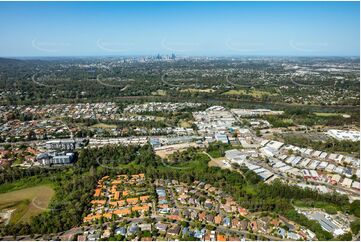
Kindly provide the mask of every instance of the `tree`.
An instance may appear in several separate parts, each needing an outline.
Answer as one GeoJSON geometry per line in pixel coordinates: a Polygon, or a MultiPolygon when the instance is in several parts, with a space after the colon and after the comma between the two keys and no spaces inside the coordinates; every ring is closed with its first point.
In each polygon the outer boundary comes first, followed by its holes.
{"type": "Polygon", "coordinates": [[[356,235],[357,234],[359,233],[360,229],[360,221],[361,220],[357,219],[353,221],[352,221],[350,225],[352,233],[356,235]]]}
{"type": "Polygon", "coordinates": [[[352,234],[350,232],[340,235],[333,240],[340,241],[351,241],[352,239],[352,234]]]}
{"type": "Polygon", "coordinates": [[[357,200],[353,201],[350,205],[350,213],[359,218],[360,218],[360,200],[357,200]]]}

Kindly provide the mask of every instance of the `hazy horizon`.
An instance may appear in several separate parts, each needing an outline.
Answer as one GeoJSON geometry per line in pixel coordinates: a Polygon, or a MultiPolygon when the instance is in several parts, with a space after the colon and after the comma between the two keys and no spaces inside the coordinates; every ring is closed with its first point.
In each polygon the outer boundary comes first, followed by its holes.
{"type": "MultiPolygon", "coordinates": [[[[249,58],[256,57],[263,58],[261,57],[268,58],[355,58],[359,59],[361,56],[353,55],[263,55],[258,55],[183,55],[176,55],[176,57],[183,58],[249,58]]],[[[55,59],[60,58],[58,59],[71,58],[116,58],[147,57],[155,57],[159,54],[158,53],[146,55],[144,54],[131,55],[133,54],[125,55],[68,55],[60,56],[62,55],[56,56],[57,55],[51,56],[42,55],[34,56],[0,56],[0,58],[5,59],[19,59],[17,60],[26,59],[55,59]]],[[[163,54],[160,56],[170,56],[173,54],[171,53],[167,54],[163,54]]]]}

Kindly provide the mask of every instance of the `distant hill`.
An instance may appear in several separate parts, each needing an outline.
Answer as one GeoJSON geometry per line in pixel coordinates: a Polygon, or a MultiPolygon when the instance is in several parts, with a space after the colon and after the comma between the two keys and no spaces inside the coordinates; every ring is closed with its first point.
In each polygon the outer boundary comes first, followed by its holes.
{"type": "Polygon", "coordinates": [[[25,61],[17,59],[9,58],[1,58],[0,56],[0,65],[9,65],[20,64],[24,62],[25,61]]]}
{"type": "Polygon", "coordinates": [[[0,67],[8,68],[15,67],[32,67],[30,66],[46,63],[46,61],[39,60],[35,59],[34,60],[30,59],[9,58],[4,58],[0,57],[0,67]]]}

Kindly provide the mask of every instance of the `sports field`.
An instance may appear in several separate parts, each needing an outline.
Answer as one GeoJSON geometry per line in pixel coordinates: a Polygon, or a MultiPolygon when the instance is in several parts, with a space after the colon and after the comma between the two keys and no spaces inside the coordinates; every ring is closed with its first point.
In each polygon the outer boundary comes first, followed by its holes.
{"type": "Polygon", "coordinates": [[[3,193],[0,194],[0,210],[11,210],[16,209],[11,213],[10,223],[16,223],[29,221],[31,217],[40,213],[46,210],[48,206],[50,201],[54,194],[54,190],[50,187],[45,185],[36,186],[14,191],[3,193]]]}

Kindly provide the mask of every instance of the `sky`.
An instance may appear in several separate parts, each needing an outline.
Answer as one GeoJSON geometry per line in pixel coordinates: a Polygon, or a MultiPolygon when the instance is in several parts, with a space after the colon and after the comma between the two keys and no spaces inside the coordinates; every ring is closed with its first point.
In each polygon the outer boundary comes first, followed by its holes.
{"type": "Polygon", "coordinates": [[[251,55],[300,56],[359,56],[360,48],[360,2],[0,2],[0,57],[49,56],[107,56],[174,54],[181,56],[247,56],[251,55]]]}

